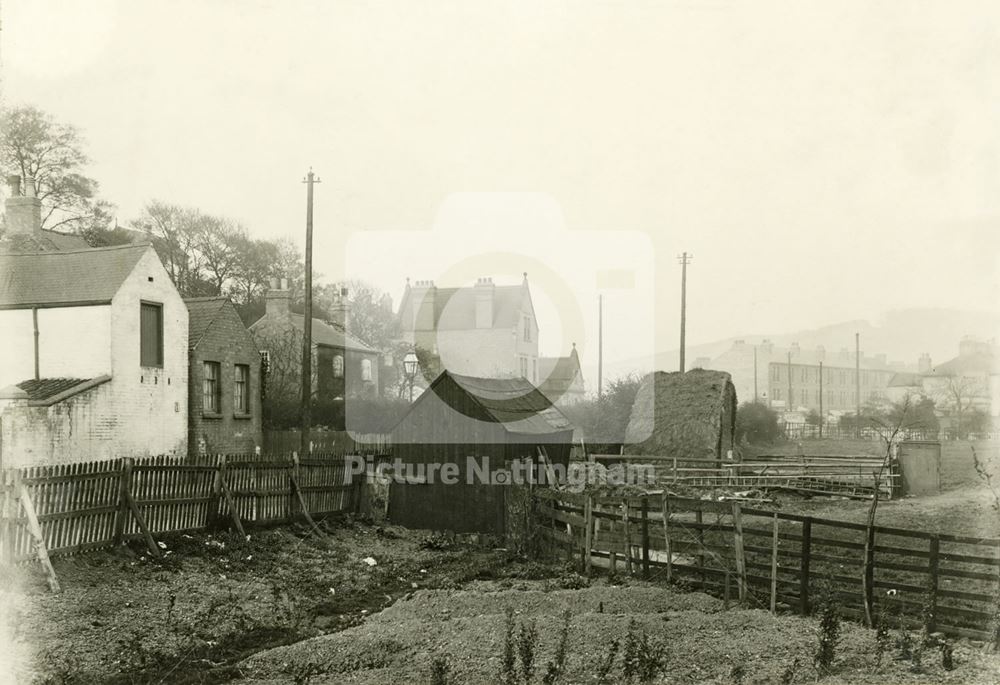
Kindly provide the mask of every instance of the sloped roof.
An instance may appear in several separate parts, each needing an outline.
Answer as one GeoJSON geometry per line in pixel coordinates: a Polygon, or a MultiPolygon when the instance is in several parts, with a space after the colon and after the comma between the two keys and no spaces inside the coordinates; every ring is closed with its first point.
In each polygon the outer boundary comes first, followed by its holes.
{"type": "MultiPolygon", "coordinates": [[[[467,330],[476,328],[476,291],[474,287],[462,287],[460,288],[434,288],[434,330],[467,330]]],[[[511,328],[517,325],[525,290],[523,284],[512,286],[493,286],[493,328],[511,328]]],[[[413,291],[423,291],[423,288],[408,288],[400,305],[399,317],[406,330],[410,330],[411,323],[414,319],[413,309],[420,304],[414,300],[413,291]]]]}
{"type": "Polygon", "coordinates": [[[152,249],[149,245],[128,245],[80,250],[11,254],[0,254],[0,308],[15,308],[90,303],[109,303],[146,251],[152,249]]]}
{"type": "Polygon", "coordinates": [[[15,236],[6,236],[0,243],[0,253],[48,252],[55,251],[64,251],[86,249],[91,247],[81,235],[62,233],[45,229],[42,229],[39,233],[32,235],[19,234],[15,236]]]}
{"type": "Polygon", "coordinates": [[[989,352],[977,352],[970,354],[961,355],[934,367],[931,375],[938,376],[979,376],[1000,373],[1000,359],[995,355],[989,352]]]}
{"type": "Polygon", "coordinates": [[[111,376],[103,375],[92,379],[58,378],[31,379],[0,389],[0,399],[28,400],[29,404],[36,406],[48,406],[73,396],[110,380],[111,376]]]}
{"type": "Polygon", "coordinates": [[[416,402],[422,402],[433,396],[448,404],[455,389],[466,394],[471,401],[482,409],[488,420],[503,424],[506,431],[516,434],[544,435],[573,430],[573,424],[533,385],[524,378],[508,378],[502,379],[465,376],[444,370],[416,402]]]}
{"type": "Polygon", "coordinates": [[[729,419],[734,420],[736,395],[729,373],[715,370],[693,369],[684,373],[658,371],[645,376],[636,395],[626,432],[625,451],[630,454],[650,454],[696,458],[711,458],[715,456],[727,402],[731,402],[729,419]]]}
{"type": "MultiPolygon", "coordinates": [[[[337,324],[330,324],[314,317],[312,321],[312,344],[337,347],[349,350],[378,354],[376,350],[337,324]]],[[[290,312],[284,320],[301,332],[304,327],[304,315],[290,312]]],[[[252,332],[257,331],[266,320],[271,319],[271,325],[274,325],[274,319],[266,314],[247,327],[252,332]]]]}
{"type": "Polygon", "coordinates": [[[184,298],[189,314],[189,348],[193,350],[229,300],[226,296],[210,296],[208,297],[184,298]]]}
{"type": "Polygon", "coordinates": [[[577,377],[582,375],[578,355],[574,346],[570,355],[559,357],[539,357],[538,363],[540,383],[538,388],[546,395],[566,393],[571,388],[577,377]]]}

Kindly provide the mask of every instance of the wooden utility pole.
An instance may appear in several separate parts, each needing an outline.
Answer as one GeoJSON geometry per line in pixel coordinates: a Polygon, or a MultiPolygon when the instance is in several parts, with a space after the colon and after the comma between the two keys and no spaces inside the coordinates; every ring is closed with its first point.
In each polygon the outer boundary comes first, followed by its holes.
{"type": "Polygon", "coordinates": [[[684,251],[678,258],[679,262],[682,266],[681,303],[680,344],[680,358],[679,369],[682,374],[685,370],[685,349],[686,327],[686,268],[693,256],[684,251]]]}
{"type": "Polygon", "coordinates": [[[301,369],[302,373],[301,416],[301,431],[300,454],[306,456],[310,453],[311,401],[312,381],[311,377],[312,323],[312,253],[314,184],[320,181],[310,169],[303,183],[307,184],[306,238],[305,253],[305,271],[302,360],[301,369]]]}
{"type": "Polygon", "coordinates": [[[599,323],[598,330],[598,378],[597,393],[598,399],[601,399],[603,391],[603,295],[599,293],[598,304],[599,323]]]}
{"type": "Polygon", "coordinates": [[[856,342],[856,372],[855,376],[856,394],[856,404],[855,427],[856,437],[860,437],[861,431],[861,416],[860,412],[861,406],[860,379],[860,350],[859,333],[856,332],[855,336],[856,342]]]}

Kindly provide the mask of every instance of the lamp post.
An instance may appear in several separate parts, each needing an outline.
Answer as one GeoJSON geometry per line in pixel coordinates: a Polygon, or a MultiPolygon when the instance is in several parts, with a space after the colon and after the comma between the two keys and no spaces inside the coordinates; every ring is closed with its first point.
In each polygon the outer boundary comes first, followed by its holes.
{"type": "Polygon", "coordinates": [[[417,355],[412,350],[405,355],[403,361],[404,373],[409,385],[409,400],[411,404],[413,401],[413,388],[415,377],[419,362],[417,355]]]}

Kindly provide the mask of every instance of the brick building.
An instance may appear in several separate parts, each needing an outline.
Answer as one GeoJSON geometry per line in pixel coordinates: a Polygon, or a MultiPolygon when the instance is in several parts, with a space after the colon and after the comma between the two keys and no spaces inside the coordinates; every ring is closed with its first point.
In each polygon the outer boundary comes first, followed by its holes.
{"type": "Polygon", "coordinates": [[[185,298],[189,316],[189,428],[188,445],[190,454],[254,452],[262,443],[261,384],[260,354],[251,335],[242,322],[234,306],[227,297],[185,298]]]}
{"type": "MultiPolygon", "coordinates": [[[[186,454],[188,311],[156,254],[148,244],[113,247],[0,255],[0,371],[0,464],[8,466],[108,459],[127,455],[186,454]]],[[[8,220],[23,207],[7,204],[8,220]]]]}
{"type": "Polygon", "coordinates": [[[490,278],[480,278],[473,287],[438,288],[432,281],[417,281],[413,286],[407,281],[398,314],[403,340],[416,348],[420,348],[440,361],[439,370],[448,370],[457,374],[486,378],[523,378],[539,384],[538,328],[526,273],[521,284],[512,286],[496,286],[490,278]]]}
{"type": "MultiPolygon", "coordinates": [[[[312,383],[315,397],[319,399],[338,400],[353,397],[376,397],[379,393],[380,353],[349,332],[349,312],[346,303],[346,292],[342,292],[334,313],[334,321],[328,322],[312,318],[312,383]]],[[[303,315],[291,311],[291,294],[284,279],[280,282],[275,281],[266,295],[266,313],[248,327],[257,347],[268,365],[266,392],[269,397],[283,397],[292,401],[299,396],[300,389],[302,341],[304,322],[303,315]]]]}

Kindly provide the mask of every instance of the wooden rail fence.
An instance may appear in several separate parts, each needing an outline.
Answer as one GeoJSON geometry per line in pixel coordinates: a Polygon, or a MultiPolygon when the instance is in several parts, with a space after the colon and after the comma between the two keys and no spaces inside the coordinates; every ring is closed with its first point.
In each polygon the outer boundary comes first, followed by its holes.
{"type": "Polygon", "coordinates": [[[585,573],[596,567],[685,583],[729,600],[734,598],[773,612],[780,603],[807,615],[821,595],[832,596],[845,616],[864,619],[867,607],[872,616],[887,615],[892,622],[973,639],[996,641],[1000,627],[1000,540],[877,526],[866,546],[866,525],[746,507],[737,502],[720,502],[654,494],[621,498],[573,493],[540,487],[532,491],[534,519],[543,554],[563,555],[578,561],[585,573]]]}
{"type": "Polygon", "coordinates": [[[876,457],[769,457],[765,460],[749,459],[742,462],[730,462],[713,459],[696,459],[649,455],[598,455],[592,455],[596,461],[607,464],[620,462],[651,465],[654,469],[658,486],[680,485],[697,488],[781,489],[865,499],[870,499],[878,483],[881,494],[890,498],[899,494],[900,472],[896,461],[879,476],[882,460],[876,457]]]}
{"type": "Polygon", "coordinates": [[[364,477],[352,477],[348,461],[342,456],[312,455],[301,460],[294,455],[250,455],[214,455],[195,460],[155,457],[8,469],[0,473],[0,561],[14,563],[37,557],[46,566],[49,557],[114,546],[129,538],[144,538],[152,555],[160,554],[152,535],[218,527],[230,523],[242,531],[242,523],[273,524],[303,517],[313,525],[312,516],[356,510],[364,477]]]}

